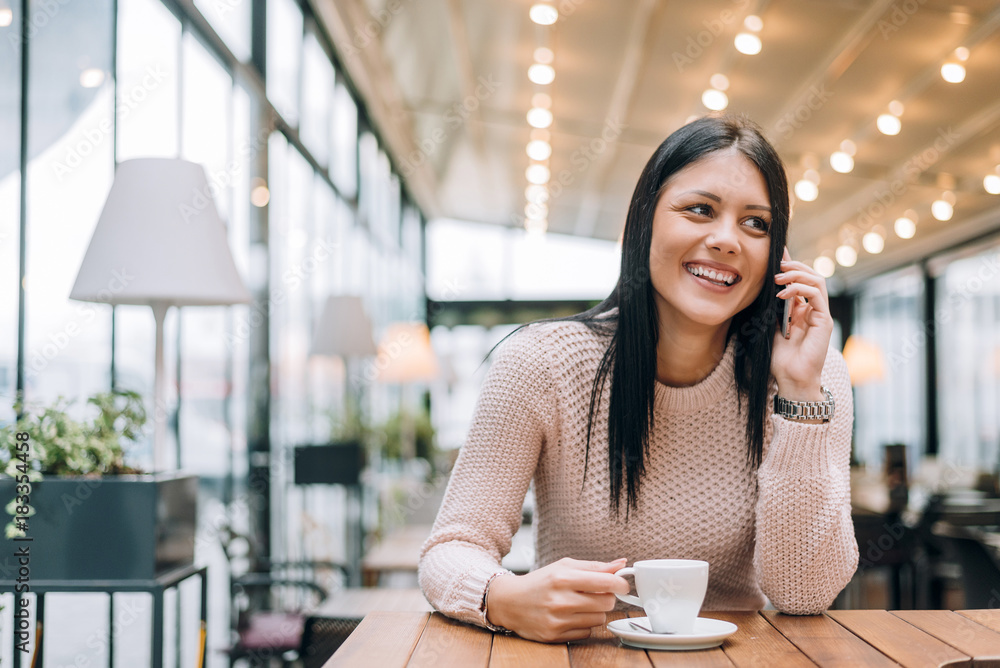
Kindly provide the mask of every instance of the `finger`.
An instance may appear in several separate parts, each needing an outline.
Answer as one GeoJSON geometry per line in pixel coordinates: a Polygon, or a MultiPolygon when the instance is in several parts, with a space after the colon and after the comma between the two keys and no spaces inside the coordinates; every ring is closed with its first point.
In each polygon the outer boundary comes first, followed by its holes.
{"type": "Polygon", "coordinates": [[[618,599],[612,593],[597,593],[573,592],[574,596],[570,599],[568,608],[581,613],[601,613],[613,610],[618,599]]]}
{"type": "Polygon", "coordinates": [[[775,274],[774,281],[779,284],[785,284],[793,282],[806,282],[815,285],[825,284],[825,278],[812,271],[793,269],[775,274]]]}
{"type": "Polygon", "coordinates": [[[560,574],[560,579],[558,583],[569,589],[579,592],[594,593],[616,593],[627,594],[629,590],[629,584],[624,578],[610,573],[576,570],[571,570],[560,574]]]}
{"type": "Polygon", "coordinates": [[[782,261],[782,262],[786,262],[791,261],[791,257],[788,249],[786,245],[783,250],[782,261]]]}
{"type": "Polygon", "coordinates": [[[597,613],[580,613],[573,616],[571,620],[571,624],[573,628],[591,628],[597,626],[603,626],[607,621],[606,614],[602,612],[597,613]]]}
{"type": "Polygon", "coordinates": [[[570,558],[565,558],[561,560],[566,565],[579,570],[607,572],[613,573],[626,566],[627,558],[620,558],[610,562],[592,561],[578,560],[570,558]]]}

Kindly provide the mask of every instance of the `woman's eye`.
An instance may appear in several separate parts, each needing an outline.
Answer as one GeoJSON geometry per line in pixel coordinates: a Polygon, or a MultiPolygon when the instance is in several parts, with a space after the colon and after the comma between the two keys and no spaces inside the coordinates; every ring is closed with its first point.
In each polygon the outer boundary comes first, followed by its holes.
{"type": "Polygon", "coordinates": [[[711,215],[712,210],[708,205],[701,204],[692,206],[688,210],[698,215],[707,216],[711,215]]]}
{"type": "Polygon", "coordinates": [[[768,232],[770,226],[768,222],[761,218],[754,217],[747,220],[746,223],[754,229],[758,231],[764,232],[768,232]]]}

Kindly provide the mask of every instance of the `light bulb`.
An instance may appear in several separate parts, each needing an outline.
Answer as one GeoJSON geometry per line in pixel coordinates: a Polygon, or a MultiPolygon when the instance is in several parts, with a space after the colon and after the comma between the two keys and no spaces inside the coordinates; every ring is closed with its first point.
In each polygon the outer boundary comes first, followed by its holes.
{"type": "Polygon", "coordinates": [[[539,47],[534,50],[533,54],[535,62],[542,64],[550,65],[554,59],[554,54],[552,50],[546,47],[539,47]]]}
{"type": "Polygon", "coordinates": [[[994,174],[987,174],[983,180],[983,186],[986,191],[991,194],[1000,194],[1000,175],[994,174]]]}
{"type": "Polygon", "coordinates": [[[836,268],[834,261],[829,256],[821,255],[814,260],[813,267],[819,274],[825,278],[831,277],[834,275],[836,268]]]}
{"type": "Polygon", "coordinates": [[[705,91],[702,95],[702,102],[705,107],[714,111],[720,111],[725,109],[728,105],[728,98],[725,93],[719,90],[710,88],[705,91]]]}
{"type": "Polygon", "coordinates": [[[847,153],[842,151],[838,151],[831,154],[830,159],[831,167],[837,172],[846,174],[852,171],[854,167],[854,159],[847,153]]]}
{"type": "Polygon", "coordinates": [[[545,109],[539,108],[531,108],[527,114],[527,120],[530,125],[535,128],[547,128],[552,124],[553,116],[551,112],[545,109]]]}
{"type": "Polygon", "coordinates": [[[715,73],[710,79],[710,85],[714,88],[723,91],[728,90],[730,83],[728,77],[720,73],[715,73]]]}
{"type": "Polygon", "coordinates": [[[89,68],[82,71],[80,77],[80,83],[83,88],[97,88],[104,82],[105,76],[105,72],[99,68],[89,68]]]}
{"type": "Polygon", "coordinates": [[[901,117],[903,115],[905,107],[901,101],[897,100],[893,100],[889,102],[887,109],[888,108],[889,113],[897,117],[901,117]]]}
{"type": "Polygon", "coordinates": [[[547,203],[549,199],[549,191],[544,185],[533,185],[526,186],[525,193],[525,198],[530,202],[541,204],[547,203]]]}
{"type": "Polygon", "coordinates": [[[856,145],[851,139],[846,139],[841,142],[840,147],[840,151],[848,155],[853,157],[856,153],[856,145]]]}
{"type": "Polygon", "coordinates": [[[551,107],[552,101],[550,96],[544,93],[537,93],[532,96],[531,102],[532,106],[544,109],[550,109],[551,107]]]}
{"type": "Polygon", "coordinates": [[[524,210],[526,218],[534,220],[539,220],[546,219],[548,214],[548,209],[547,205],[528,202],[525,206],[524,210]]]}
{"type": "Polygon", "coordinates": [[[899,238],[906,239],[910,239],[915,235],[916,225],[915,221],[906,216],[902,216],[897,218],[894,224],[894,231],[899,238]]]}
{"type": "Polygon", "coordinates": [[[269,203],[270,195],[268,187],[265,185],[258,185],[251,190],[250,199],[252,205],[258,208],[261,208],[265,206],[269,203]]]}
{"type": "Polygon", "coordinates": [[[865,234],[862,239],[862,245],[866,251],[872,254],[879,254],[884,248],[885,241],[882,235],[874,231],[872,231],[865,234]]]}
{"type": "Polygon", "coordinates": [[[794,190],[795,196],[800,200],[807,202],[810,202],[816,200],[818,196],[818,186],[810,180],[802,179],[795,183],[794,190]]]}
{"type": "Polygon", "coordinates": [[[734,38],[734,45],[739,52],[746,55],[756,55],[762,50],[762,44],[760,38],[753,33],[741,32],[734,38]]]}
{"type": "Polygon", "coordinates": [[[952,218],[954,211],[953,205],[943,199],[940,199],[933,202],[931,206],[931,212],[934,218],[942,222],[950,220],[952,218]]]}
{"type": "Polygon", "coordinates": [[[554,69],[549,65],[536,63],[530,66],[528,72],[528,77],[534,84],[545,85],[551,84],[555,77],[554,69]]]}
{"type": "Polygon", "coordinates": [[[857,252],[855,248],[847,244],[843,244],[837,248],[835,254],[837,262],[842,266],[846,267],[850,267],[854,266],[857,260],[857,252]]]}
{"type": "Polygon", "coordinates": [[[762,20],[759,16],[755,15],[748,15],[744,20],[744,26],[749,30],[753,32],[759,32],[762,30],[763,24],[762,20]]]}
{"type": "Polygon", "coordinates": [[[536,3],[529,9],[529,16],[531,20],[537,24],[546,26],[554,24],[558,18],[558,11],[554,6],[544,3],[536,3]]]}
{"type": "Polygon", "coordinates": [[[539,185],[543,185],[549,182],[550,178],[550,171],[547,166],[540,164],[531,164],[526,170],[525,176],[529,183],[539,185]]]}
{"type": "Polygon", "coordinates": [[[950,83],[959,83],[965,80],[966,72],[965,67],[959,63],[951,62],[947,62],[941,66],[941,75],[944,80],[950,83]]]}
{"type": "Polygon", "coordinates": [[[876,124],[879,131],[886,135],[893,136],[899,134],[901,127],[901,122],[898,117],[888,113],[885,113],[878,116],[876,124]]]}
{"type": "Polygon", "coordinates": [[[551,146],[548,142],[537,140],[529,142],[526,147],[527,154],[532,160],[543,161],[549,158],[552,152],[551,146]]]}
{"type": "Polygon", "coordinates": [[[8,8],[0,8],[0,28],[8,27],[12,24],[13,18],[13,14],[12,9],[8,8]]]}

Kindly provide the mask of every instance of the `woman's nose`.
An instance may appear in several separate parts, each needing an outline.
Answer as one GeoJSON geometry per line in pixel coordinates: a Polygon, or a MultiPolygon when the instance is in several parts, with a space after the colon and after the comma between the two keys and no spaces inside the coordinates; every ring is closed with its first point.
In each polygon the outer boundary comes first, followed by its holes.
{"type": "Polygon", "coordinates": [[[739,244],[735,222],[719,219],[709,232],[706,241],[706,245],[715,250],[728,254],[735,254],[739,252],[739,244]]]}

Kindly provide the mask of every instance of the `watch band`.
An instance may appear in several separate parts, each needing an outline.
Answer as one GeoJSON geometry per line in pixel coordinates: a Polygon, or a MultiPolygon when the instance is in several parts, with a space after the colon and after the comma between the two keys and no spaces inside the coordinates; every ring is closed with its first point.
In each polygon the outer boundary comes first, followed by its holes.
{"type": "Polygon", "coordinates": [[[833,418],[835,410],[835,402],[832,393],[825,387],[820,387],[827,398],[827,401],[815,402],[808,402],[792,401],[776,395],[774,401],[774,412],[786,419],[795,421],[820,420],[827,422],[833,418]]]}

